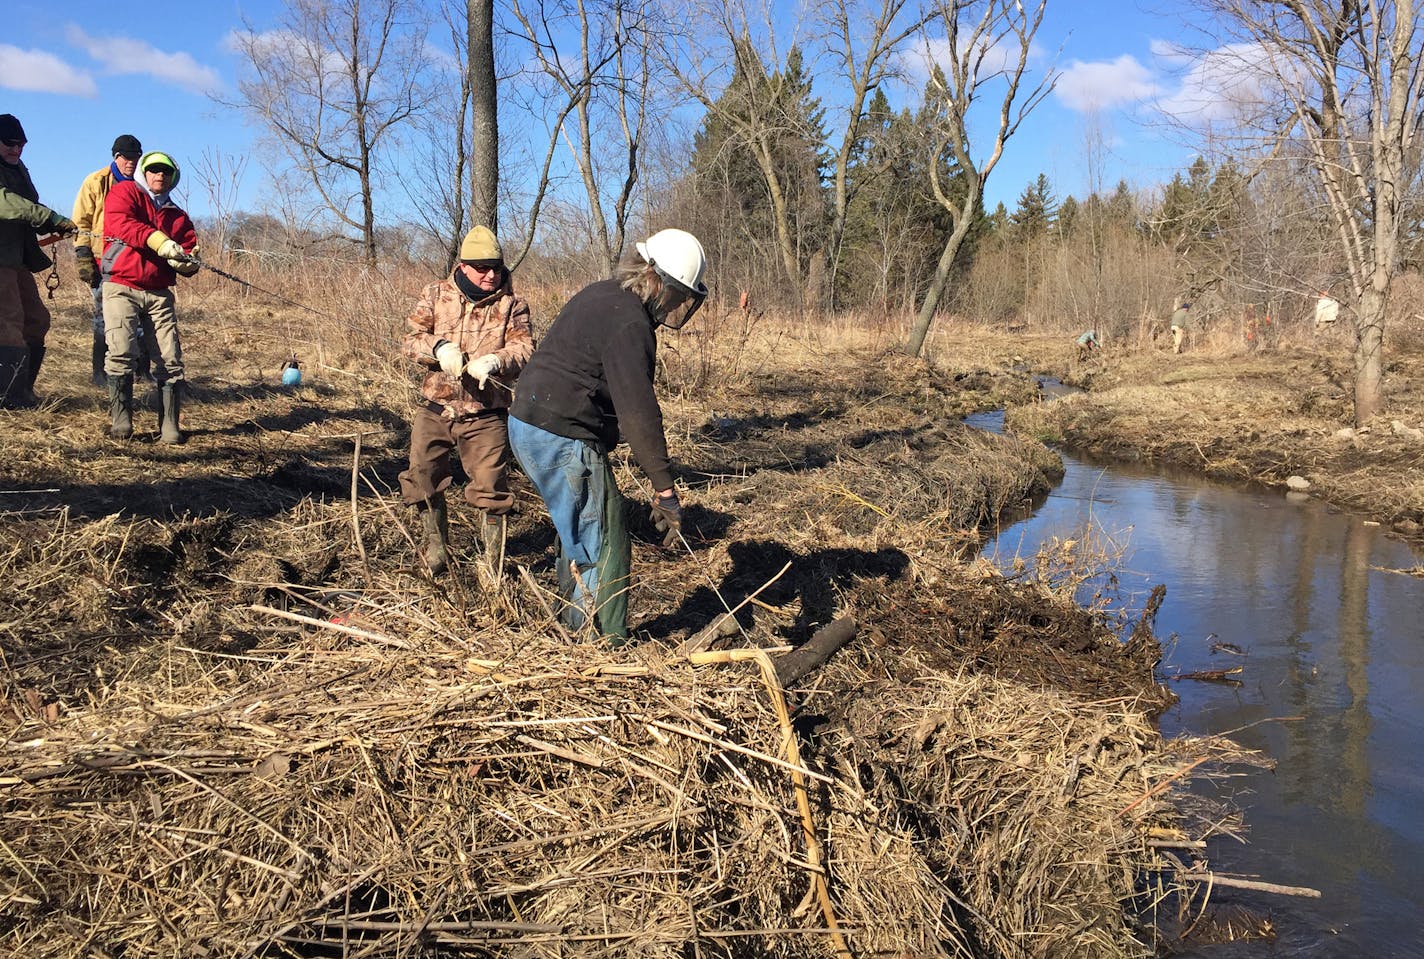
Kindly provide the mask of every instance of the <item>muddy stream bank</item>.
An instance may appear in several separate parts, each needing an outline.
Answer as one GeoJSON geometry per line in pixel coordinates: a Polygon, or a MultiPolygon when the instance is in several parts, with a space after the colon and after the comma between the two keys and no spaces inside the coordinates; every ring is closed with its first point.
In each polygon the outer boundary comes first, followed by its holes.
{"type": "MultiPolygon", "coordinates": [[[[1108,556],[1114,560],[1079,588],[1080,601],[1140,612],[1153,585],[1164,583],[1168,593],[1155,621],[1165,652],[1158,672],[1181,700],[1161,718],[1163,733],[1225,734],[1272,759],[1275,770],[1243,768],[1235,778],[1196,786],[1227,798],[1244,813],[1246,844],[1215,838],[1205,852],[1216,870],[1321,891],[1319,900],[1218,889],[1218,904],[1240,904],[1265,919],[1275,939],[1194,946],[1190,956],[1424,956],[1424,821],[1424,706],[1416,692],[1424,683],[1424,666],[1417,654],[1424,603],[1424,579],[1408,573],[1424,559],[1375,523],[1331,508],[1306,495],[1209,481],[1193,475],[1067,452],[1064,479],[1028,517],[1001,529],[983,548],[1006,571],[1046,546],[1108,556]],[[1188,680],[1192,673],[1217,681],[1188,680]]],[[[1000,430],[1003,413],[973,415],[966,422],[981,429],[1000,430]]]]}

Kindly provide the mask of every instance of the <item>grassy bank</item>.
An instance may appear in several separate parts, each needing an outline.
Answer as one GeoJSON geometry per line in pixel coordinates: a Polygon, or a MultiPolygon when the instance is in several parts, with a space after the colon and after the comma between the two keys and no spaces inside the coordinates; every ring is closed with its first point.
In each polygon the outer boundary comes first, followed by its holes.
{"type": "Polygon", "coordinates": [[[1424,541],[1424,355],[1424,330],[1402,325],[1387,342],[1387,409],[1364,429],[1354,430],[1350,347],[1343,329],[1316,336],[1301,334],[1254,351],[1230,341],[1203,345],[1176,356],[1166,349],[1116,344],[1084,363],[1056,344],[1046,342],[1035,353],[1035,366],[1084,387],[1088,392],[1056,403],[1019,405],[1008,414],[1009,426],[1025,435],[1064,443],[1106,455],[1185,468],[1218,478],[1283,486],[1294,475],[1309,481],[1309,494],[1370,517],[1416,543],[1424,541]]]}

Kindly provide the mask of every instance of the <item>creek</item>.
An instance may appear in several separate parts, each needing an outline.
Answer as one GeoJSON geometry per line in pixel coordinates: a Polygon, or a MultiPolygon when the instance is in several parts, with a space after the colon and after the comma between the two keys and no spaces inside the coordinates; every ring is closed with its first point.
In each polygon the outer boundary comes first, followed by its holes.
{"type": "MultiPolygon", "coordinates": [[[[1040,545],[1072,540],[1115,557],[1111,567],[1079,586],[1080,602],[1108,594],[1119,613],[1140,614],[1152,586],[1165,583],[1167,594],[1154,623],[1165,650],[1158,674],[1181,698],[1161,719],[1163,733],[1223,734],[1275,761],[1275,770],[1235,766],[1229,779],[1194,784],[1192,789],[1227,800],[1244,814],[1246,843],[1222,837],[1211,840],[1205,853],[1214,871],[1320,890],[1319,900],[1218,888],[1212,902],[1239,904],[1271,919],[1277,939],[1194,946],[1185,955],[1206,959],[1324,957],[1424,958],[1424,676],[1424,579],[1401,572],[1424,564],[1424,559],[1368,521],[1335,510],[1304,494],[1216,483],[1200,477],[1120,462],[1104,463],[1060,450],[1067,471],[1063,481],[1030,515],[1001,529],[982,549],[1006,571],[1019,556],[1031,564],[1040,545]],[[1177,679],[1189,673],[1238,669],[1220,683],[1177,679]]],[[[970,426],[998,431],[1003,412],[967,417],[970,426]]]]}

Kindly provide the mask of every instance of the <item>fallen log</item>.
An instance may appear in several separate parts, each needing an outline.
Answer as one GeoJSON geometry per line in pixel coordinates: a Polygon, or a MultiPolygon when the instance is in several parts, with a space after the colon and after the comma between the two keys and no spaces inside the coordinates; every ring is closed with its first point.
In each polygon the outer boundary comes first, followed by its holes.
{"type": "Polygon", "coordinates": [[[794,650],[779,657],[775,661],[777,678],[783,688],[791,686],[822,665],[837,651],[856,636],[857,626],[853,617],[844,616],[817,631],[807,642],[794,650]]]}

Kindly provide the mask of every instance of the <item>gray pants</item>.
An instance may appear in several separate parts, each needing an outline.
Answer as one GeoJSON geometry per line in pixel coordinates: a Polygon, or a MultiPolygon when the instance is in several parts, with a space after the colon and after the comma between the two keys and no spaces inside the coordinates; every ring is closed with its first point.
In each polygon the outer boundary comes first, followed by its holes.
{"type": "Polygon", "coordinates": [[[117,376],[137,373],[142,355],[142,347],[146,347],[149,356],[156,358],[153,376],[158,383],[184,380],[184,367],[173,291],[169,288],[153,291],[138,290],[107,280],[103,285],[103,305],[107,354],[105,360],[105,374],[117,376]]]}

